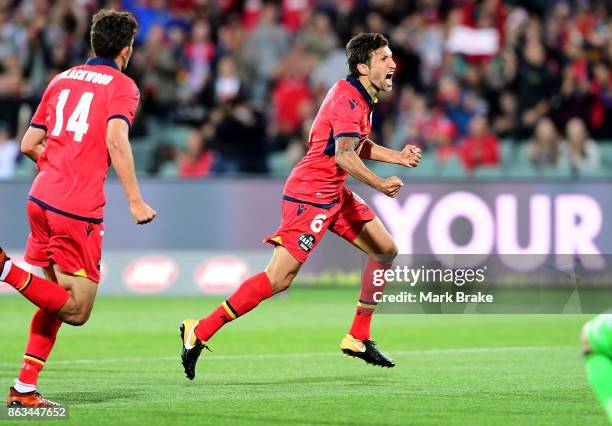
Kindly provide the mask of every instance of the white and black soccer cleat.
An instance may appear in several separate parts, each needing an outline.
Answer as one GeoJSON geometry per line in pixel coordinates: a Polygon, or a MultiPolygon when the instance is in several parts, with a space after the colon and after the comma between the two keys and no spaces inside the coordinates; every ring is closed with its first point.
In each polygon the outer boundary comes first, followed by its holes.
{"type": "Polygon", "coordinates": [[[180,326],[180,335],[182,343],[181,361],[186,375],[192,381],[195,377],[195,372],[196,364],[203,348],[210,350],[207,345],[199,340],[195,334],[195,329],[200,321],[193,319],[185,319],[180,326]]]}
{"type": "Polygon", "coordinates": [[[363,341],[355,338],[351,335],[347,334],[342,341],[340,345],[340,349],[345,355],[362,359],[368,364],[383,367],[390,368],[395,367],[394,361],[383,353],[379,351],[374,341],[368,340],[363,341]]]}

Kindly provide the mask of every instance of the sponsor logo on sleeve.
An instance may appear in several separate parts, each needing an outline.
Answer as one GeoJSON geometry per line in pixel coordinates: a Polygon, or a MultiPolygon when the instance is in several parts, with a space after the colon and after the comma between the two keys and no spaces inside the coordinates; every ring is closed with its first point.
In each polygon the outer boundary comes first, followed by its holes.
{"type": "Polygon", "coordinates": [[[314,235],[308,233],[304,233],[298,237],[298,245],[303,252],[308,252],[312,250],[313,247],[316,240],[314,235]]]}

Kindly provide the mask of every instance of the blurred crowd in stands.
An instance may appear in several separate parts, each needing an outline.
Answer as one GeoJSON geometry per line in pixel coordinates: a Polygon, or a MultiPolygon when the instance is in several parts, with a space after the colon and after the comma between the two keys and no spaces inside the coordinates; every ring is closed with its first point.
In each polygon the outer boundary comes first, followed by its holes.
{"type": "Polygon", "coordinates": [[[418,176],[435,176],[446,167],[458,167],[456,176],[475,175],[482,169],[492,170],[491,176],[531,176],[545,170],[557,170],[560,176],[610,176],[612,135],[612,2],[606,0],[261,0],[0,0],[0,180],[33,171],[19,155],[17,144],[46,85],[53,75],[90,57],[88,34],[91,16],[102,7],[131,10],[140,22],[134,53],[127,72],[141,88],[141,106],[131,133],[139,172],[155,175],[193,178],[236,173],[285,175],[304,154],[311,122],[328,88],[347,73],[344,45],[357,32],[379,32],[388,36],[397,66],[393,92],[375,107],[373,141],[398,150],[408,143],[423,147],[428,162],[418,176]]]}

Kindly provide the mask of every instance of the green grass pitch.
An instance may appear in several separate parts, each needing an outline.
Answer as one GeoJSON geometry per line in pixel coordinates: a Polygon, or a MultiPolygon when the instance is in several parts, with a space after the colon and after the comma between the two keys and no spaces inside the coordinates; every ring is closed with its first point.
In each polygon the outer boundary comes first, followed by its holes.
{"type": "MultiPolygon", "coordinates": [[[[381,348],[397,361],[396,369],[380,369],[341,355],[338,346],[351,321],[357,295],[355,290],[295,289],[285,297],[276,297],[227,327],[210,342],[214,353],[202,353],[194,382],[186,380],[179,363],[178,324],[184,317],[202,317],[222,300],[218,298],[100,297],[89,322],[82,328],[64,327],[39,383],[43,395],[69,405],[70,418],[61,424],[193,425],[197,424],[372,425],[507,425],[606,425],[605,419],[588,386],[577,338],[582,325],[590,316],[548,315],[377,315],[373,321],[373,333],[381,348]]],[[[5,390],[11,385],[20,364],[33,307],[20,297],[0,297],[0,380],[5,390]]]]}

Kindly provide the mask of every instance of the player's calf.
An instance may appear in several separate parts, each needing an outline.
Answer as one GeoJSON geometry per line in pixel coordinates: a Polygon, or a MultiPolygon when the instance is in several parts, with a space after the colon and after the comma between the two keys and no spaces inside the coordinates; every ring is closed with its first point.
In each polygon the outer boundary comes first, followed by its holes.
{"type": "Polygon", "coordinates": [[[195,376],[195,365],[202,349],[213,335],[226,324],[247,313],[274,294],[284,290],[290,286],[301,265],[297,260],[290,255],[284,247],[276,247],[272,259],[266,270],[244,281],[238,289],[224,302],[206,317],[198,321],[194,320],[185,320],[181,325],[180,331],[182,342],[182,361],[187,377],[192,380],[195,376]]]}
{"type": "Polygon", "coordinates": [[[181,360],[188,378],[192,380],[195,376],[195,366],[202,349],[213,335],[224,325],[254,309],[261,302],[273,296],[273,289],[269,278],[266,273],[262,272],[245,281],[230,297],[205,318],[199,320],[187,319],[181,324],[180,331],[182,342],[182,349],[181,360]]]}
{"type": "Polygon", "coordinates": [[[70,292],[70,298],[62,308],[57,312],[57,316],[65,323],[75,326],[83,326],[88,320],[92,311],[97,292],[98,284],[86,278],[80,277],[65,273],[56,265],[55,270],[58,281],[60,285],[70,292]]]}

